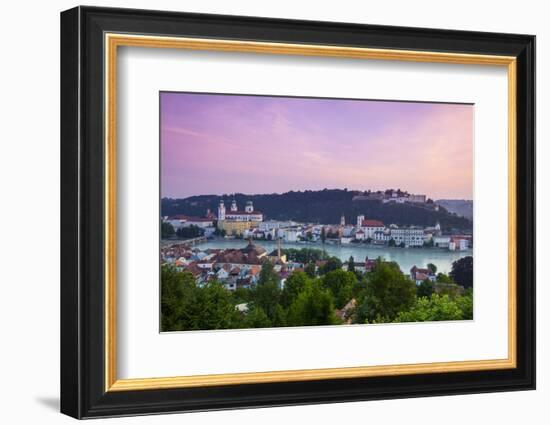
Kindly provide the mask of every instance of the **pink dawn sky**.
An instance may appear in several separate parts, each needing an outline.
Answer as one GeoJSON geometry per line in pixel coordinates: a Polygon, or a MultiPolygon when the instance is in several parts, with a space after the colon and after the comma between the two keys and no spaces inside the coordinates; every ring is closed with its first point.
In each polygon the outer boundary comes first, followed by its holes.
{"type": "Polygon", "coordinates": [[[403,102],[202,94],[161,92],[160,96],[161,114],[161,197],[181,198],[196,195],[242,193],[253,194],[340,188],[355,190],[400,188],[411,193],[425,194],[434,199],[472,199],[473,179],[473,105],[403,102]]]}

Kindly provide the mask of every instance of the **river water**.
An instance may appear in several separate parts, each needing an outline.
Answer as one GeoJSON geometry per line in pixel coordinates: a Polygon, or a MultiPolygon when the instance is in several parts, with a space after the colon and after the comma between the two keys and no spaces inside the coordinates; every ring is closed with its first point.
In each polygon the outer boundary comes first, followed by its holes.
{"type": "MultiPolygon", "coordinates": [[[[351,255],[356,262],[363,262],[367,256],[372,259],[382,256],[385,260],[397,262],[404,273],[408,273],[412,266],[425,267],[429,263],[436,264],[438,272],[449,273],[452,267],[452,263],[458,259],[463,257],[472,255],[472,250],[462,251],[449,251],[445,249],[431,248],[399,248],[383,246],[369,246],[354,244],[344,245],[313,243],[282,243],[281,248],[309,248],[324,249],[329,255],[337,257],[343,261],[347,261],[351,255]]],[[[229,240],[217,239],[196,245],[195,247],[202,250],[210,248],[226,249],[229,248],[244,248],[248,242],[241,240],[229,240]]],[[[255,244],[263,247],[269,253],[277,248],[276,242],[264,241],[254,241],[255,244]]]]}

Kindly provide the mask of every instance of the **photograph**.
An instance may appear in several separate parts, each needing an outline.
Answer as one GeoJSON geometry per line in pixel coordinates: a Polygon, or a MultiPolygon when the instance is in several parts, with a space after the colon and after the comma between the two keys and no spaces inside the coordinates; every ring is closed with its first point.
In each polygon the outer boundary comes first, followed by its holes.
{"type": "Polygon", "coordinates": [[[412,100],[357,99],[163,91],[159,92],[160,181],[160,332],[317,326],[360,325],[474,320],[473,302],[475,281],[473,272],[474,216],[473,152],[475,104],[424,102],[412,100]]]}

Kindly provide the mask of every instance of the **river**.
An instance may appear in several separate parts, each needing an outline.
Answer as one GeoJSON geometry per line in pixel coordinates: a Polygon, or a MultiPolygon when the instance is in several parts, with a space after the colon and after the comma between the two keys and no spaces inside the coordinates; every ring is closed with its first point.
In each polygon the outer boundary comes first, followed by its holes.
{"type": "MultiPolygon", "coordinates": [[[[382,256],[385,260],[397,262],[404,273],[408,273],[412,266],[425,267],[429,263],[436,264],[438,272],[449,273],[452,267],[452,263],[458,259],[463,257],[472,255],[472,250],[462,251],[449,251],[445,249],[433,248],[399,248],[383,246],[369,246],[354,244],[344,245],[313,243],[282,243],[281,248],[309,248],[324,249],[329,255],[337,257],[343,261],[347,261],[351,255],[357,263],[364,261],[367,256],[373,259],[382,256]]],[[[202,250],[210,248],[224,249],[231,248],[244,248],[248,242],[243,240],[229,240],[215,239],[194,246],[202,250]]],[[[263,247],[269,253],[278,247],[276,242],[264,241],[254,241],[255,244],[263,247]]]]}

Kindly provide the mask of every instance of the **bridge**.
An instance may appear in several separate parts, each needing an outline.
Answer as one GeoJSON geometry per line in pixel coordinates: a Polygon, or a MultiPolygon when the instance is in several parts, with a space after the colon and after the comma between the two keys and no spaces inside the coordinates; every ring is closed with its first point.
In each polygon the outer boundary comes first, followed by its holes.
{"type": "Polygon", "coordinates": [[[176,242],[178,244],[184,245],[189,247],[192,246],[199,244],[204,243],[208,240],[207,239],[205,236],[200,236],[198,237],[197,237],[189,239],[176,242]]]}

